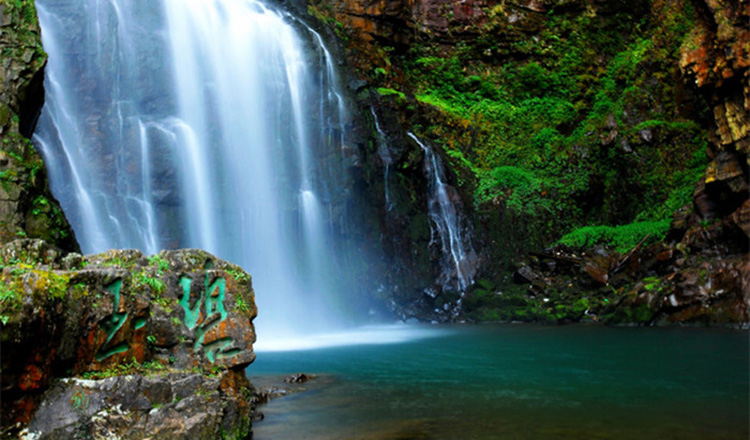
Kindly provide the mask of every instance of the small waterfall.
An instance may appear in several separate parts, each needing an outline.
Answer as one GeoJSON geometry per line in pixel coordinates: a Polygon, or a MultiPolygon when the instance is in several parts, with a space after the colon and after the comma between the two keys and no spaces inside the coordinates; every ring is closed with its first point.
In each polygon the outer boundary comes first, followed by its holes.
{"type": "Polygon", "coordinates": [[[443,165],[439,157],[425,144],[412,133],[407,133],[421,148],[425,154],[425,170],[428,180],[428,212],[433,229],[440,238],[443,272],[441,280],[444,289],[449,288],[463,293],[472,283],[475,272],[476,255],[471,245],[462,216],[457,206],[459,197],[455,189],[445,183],[445,173],[443,165]]]}
{"type": "Polygon", "coordinates": [[[85,253],[99,252],[112,248],[137,248],[149,254],[164,248],[199,247],[245,267],[253,276],[261,315],[257,322],[260,335],[306,332],[338,322],[340,316],[337,292],[346,292],[347,254],[340,238],[348,179],[341,161],[349,117],[330,54],[320,35],[293,17],[255,0],[153,0],[145,3],[122,0],[36,0],[47,54],[46,101],[34,138],[48,165],[52,190],[64,208],[85,253]]]}
{"type": "Polygon", "coordinates": [[[387,211],[391,211],[393,207],[390,197],[390,192],[389,188],[390,184],[390,170],[393,160],[389,146],[387,137],[380,124],[379,119],[373,106],[369,108],[374,119],[374,123],[376,128],[378,145],[377,153],[383,164],[385,169],[384,176],[385,198],[387,211]]]}

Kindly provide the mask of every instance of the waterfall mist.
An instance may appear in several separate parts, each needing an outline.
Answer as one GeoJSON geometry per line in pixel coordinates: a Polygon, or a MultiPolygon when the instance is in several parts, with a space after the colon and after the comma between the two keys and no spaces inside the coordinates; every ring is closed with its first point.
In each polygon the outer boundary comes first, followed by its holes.
{"type": "Polygon", "coordinates": [[[259,336],[291,334],[339,325],[346,314],[340,292],[351,295],[353,252],[346,242],[346,199],[349,182],[342,153],[348,116],[331,57],[320,36],[293,17],[262,2],[249,0],[154,0],[138,2],[123,0],[36,0],[45,48],[49,55],[46,77],[46,102],[33,139],[48,165],[52,189],[72,224],[84,252],[93,253],[112,248],[137,248],[149,254],[168,248],[199,247],[246,268],[253,276],[260,316],[256,322],[259,336]]]}

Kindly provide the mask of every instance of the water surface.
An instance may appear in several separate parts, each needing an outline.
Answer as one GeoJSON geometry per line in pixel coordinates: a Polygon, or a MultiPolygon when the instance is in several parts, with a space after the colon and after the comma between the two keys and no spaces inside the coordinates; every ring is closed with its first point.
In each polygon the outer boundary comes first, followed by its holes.
{"type": "MultiPolygon", "coordinates": [[[[749,439],[749,340],[747,331],[682,328],[618,328],[591,326],[563,326],[499,325],[489,326],[416,328],[421,337],[399,343],[337,346],[313,350],[261,351],[247,372],[256,383],[268,381],[268,376],[301,372],[319,374],[318,378],[306,384],[307,391],[277,399],[261,409],[267,418],[254,426],[254,439],[558,439],[749,439]]],[[[367,337],[377,339],[377,332],[369,331],[367,337]]]]}

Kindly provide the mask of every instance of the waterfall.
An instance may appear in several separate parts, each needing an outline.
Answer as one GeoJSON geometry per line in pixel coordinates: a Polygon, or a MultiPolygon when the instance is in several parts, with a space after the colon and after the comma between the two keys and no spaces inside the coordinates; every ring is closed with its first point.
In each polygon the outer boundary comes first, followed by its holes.
{"type": "Polygon", "coordinates": [[[431,223],[432,231],[436,231],[440,241],[440,250],[443,257],[441,281],[444,289],[450,289],[463,293],[473,282],[476,263],[476,255],[471,245],[461,213],[455,201],[459,200],[456,190],[445,183],[445,172],[441,159],[426,144],[421,141],[412,133],[407,134],[417,143],[425,153],[425,171],[428,181],[428,212],[431,223]]]}
{"type": "Polygon", "coordinates": [[[253,275],[260,315],[257,321],[260,336],[305,331],[335,323],[340,312],[336,291],[345,290],[346,252],[341,251],[341,214],[348,183],[341,157],[349,117],[330,54],[319,35],[292,16],[257,0],[154,0],[142,3],[123,0],[36,0],[46,50],[50,56],[46,72],[46,102],[33,139],[48,165],[52,190],[72,224],[84,252],[99,252],[112,248],[136,248],[150,254],[164,248],[197,247],[241,265],[253,275]]]}
{"type": "Polygon", "coordinates": [[[390,192],[389,188],[390,184],[390,167],[393,161],[393,160],[389,146],[387,136],[381,127],[379,119],[374,108],[370,107],[371,113],[374,119],[374,123],[376,128],[378,144],[377,153],[384,166],[384,187],[386,207],[386,211],[391,211],[393,207],[390,197],[390,192]]]}

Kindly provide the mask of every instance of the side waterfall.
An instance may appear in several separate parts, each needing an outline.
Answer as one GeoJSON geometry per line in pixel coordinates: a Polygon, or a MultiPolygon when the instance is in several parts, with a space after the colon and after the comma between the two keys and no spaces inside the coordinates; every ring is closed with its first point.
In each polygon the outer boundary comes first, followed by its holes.
{"type": "Polygon", "coordinates": [[[382,130],[379,119],[373,106],[370,111],[374,119],[374,123],[376,128],[378,145],[377,153],[384,166],[384,187],[386,210],[390,212],[393,208],[390,196],[390,170],[393,160],[388,143],[388,139],[386,133],[382,130]]]}
{"type": "Polygon", "coordinates": [[[340,236],[345,226],[344,204],[348,182],[341,156],[348,116],[331,57],[320,36],[288,14],[255,0],[152,0],[144,3],[121,0],[36,0],[47,54],[46,101],[34,138],[48,165],[52,189],[74,228],[84,253],[100,252],[112,248],[137,248],[149,254],[165,248],[198,247],[241,265],[253,274],[260,314],[257,322],[260,337],[322,328],[337,321],[341,303],[333,293],[342,290],[348,262],[340,236]]]}
{"type": "Polygon", "coordinates": [[[445,173],[443,165],[439,157],[426,144],[421,141],[412,133],[407,133],[421,148],[425,154],[425,170],[428,180],[428,210],[432,231],[436,231],[440,241],[441,253],[443,257],[441,282],[444,289],[454,290],[463,293],[473,282],[473,277],[475,273],[476,254],[471,245],[462,216],[453,199],[459,199],[456,190],[445,183],[445,173]]]}

